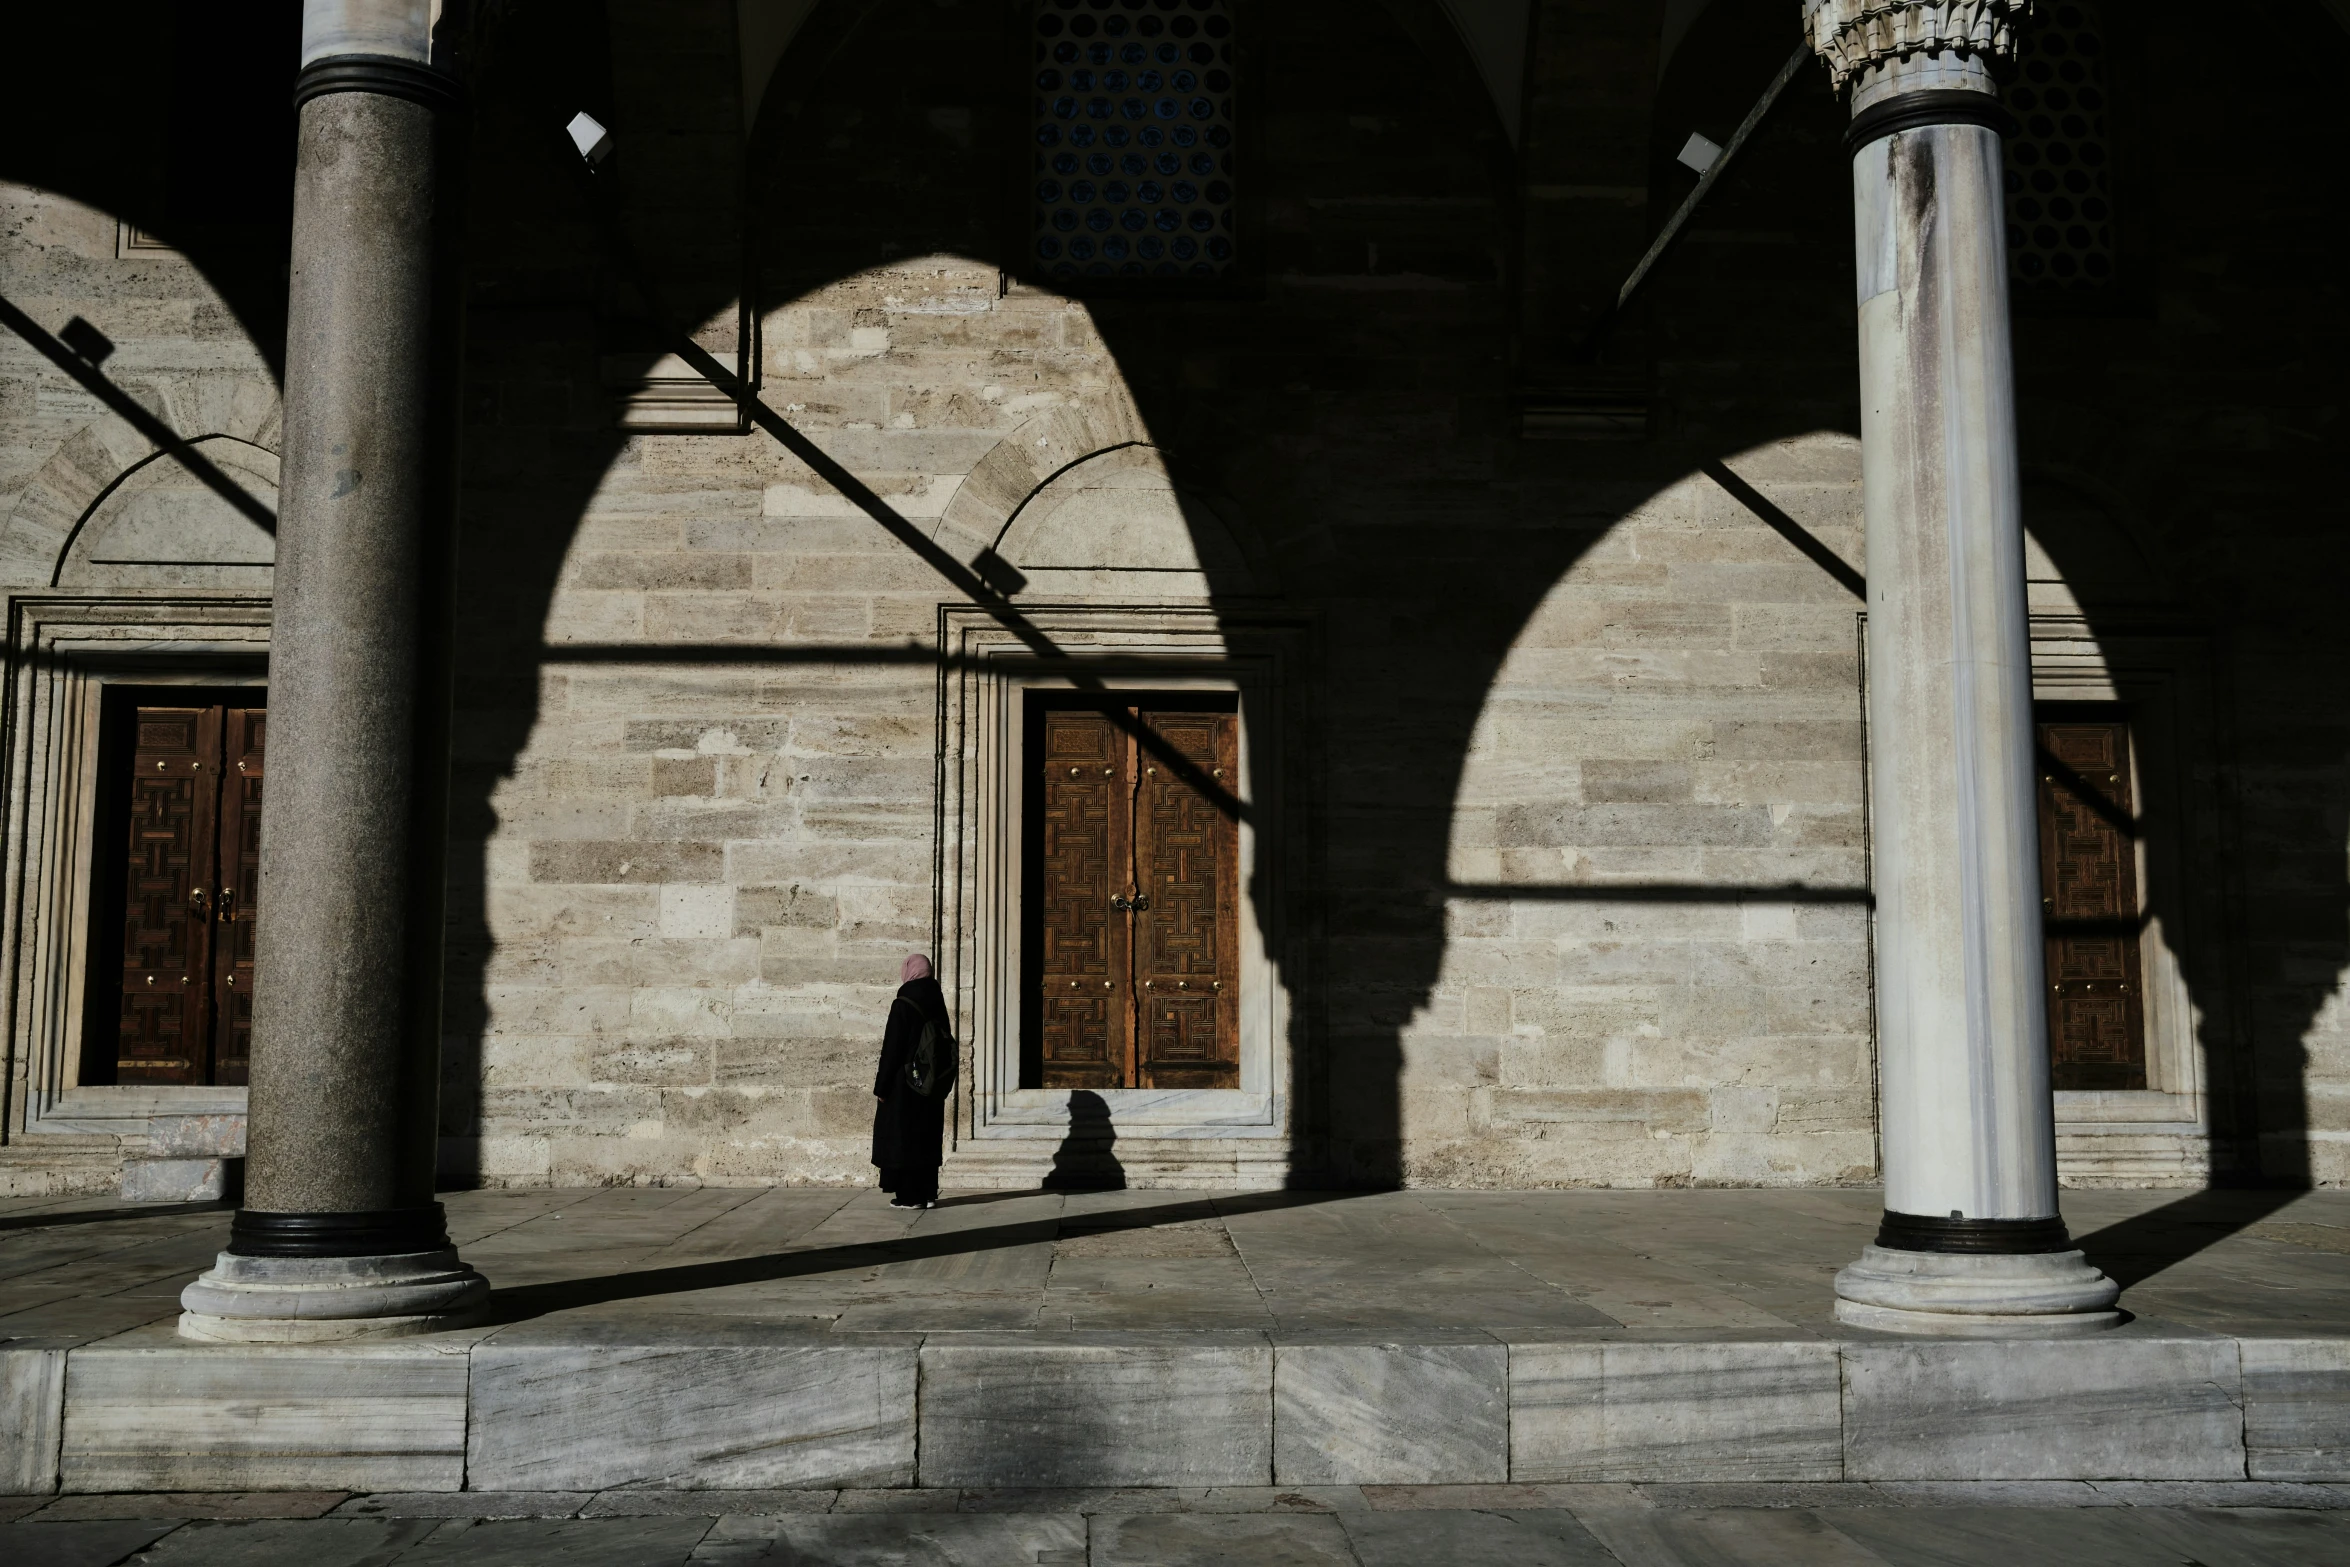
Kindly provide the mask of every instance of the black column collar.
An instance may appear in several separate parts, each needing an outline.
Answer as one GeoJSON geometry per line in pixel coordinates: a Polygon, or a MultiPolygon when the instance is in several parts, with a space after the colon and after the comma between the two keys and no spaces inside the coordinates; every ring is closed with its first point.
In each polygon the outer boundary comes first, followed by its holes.
{"type": "Polygon", "coordinates": [[[442,1206],[436,1202],[425,1206],[393,1210],[319,1213],[281,1213],[241,1209],[233,1215],[229,1254],[258,1257],[351,1257],[403,1255],[447,1249],[450,1245],[442,1206]]]}
{"type": "Polygon", "coordinates": [[[1995,95],[1976,91],[1940,89],[1898,94],[1854,116],[1844,138],[1848,151],[1856,153],[1869,143],[1900,132],[1930,126],[1955,125],[1981,125],[2004,137],[2013,134],[2017,124],[1995,95]]]}
{"type": "Polygon", "coordinates": [[[1885,1249],[1951,1254],[2018,1255],[2058,1253],[2074,1249],[2061,1216],[2041,1219],[1968,1219],[1912,1215],[1885,1210],[1875,1244],[1885,1249]]]}
{"type": "Polygon", "coordinates": [[[300,70],[292,99],[297,109],[314,98],[330,94],[357,92],[404,99],[437,111],[455,108],[461,100],[461,88],[455,79],[431,66],[400,57],[363,54],[325,56],[300,70]]]}

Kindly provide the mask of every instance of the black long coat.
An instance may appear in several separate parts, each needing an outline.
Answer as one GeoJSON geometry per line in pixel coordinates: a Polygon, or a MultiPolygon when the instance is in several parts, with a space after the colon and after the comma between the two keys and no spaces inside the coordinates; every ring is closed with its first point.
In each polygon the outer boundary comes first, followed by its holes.
{"type": "Polygon", "coordinates": [[[942,1037],[951,1040],[951,1026],[941,988],[933,977],[906,982],[897,993],[900,1004],[893,1003],[885,1031],[874,1090],[879,1099],[875,1110],[871,1149],[871,1162],[886,1169],[926,1170],[939,1168],[943,1159],[943,1128],[946,1098],[921,1096],[906,1085],[904,1069],[919,1039],[924,1018],[935,1023],[942,1037]]]}

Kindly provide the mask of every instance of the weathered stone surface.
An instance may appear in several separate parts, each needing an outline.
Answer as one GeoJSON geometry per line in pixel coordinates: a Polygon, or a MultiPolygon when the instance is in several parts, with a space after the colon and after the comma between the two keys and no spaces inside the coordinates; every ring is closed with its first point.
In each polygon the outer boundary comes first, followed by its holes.
{"type": "Polygon", "coordinates": [[[1845,1476],[1865,1480],[2242,1479],[2246,1471],[2245,1427],[2237,1344],[2222,1338],[2106,1337],[2077,1341],[1944,1342],[1935,1344],[1849,1343],[1843,1347],[1845,1476]]]}
{"type": "Polygon", "coordinates": [[[63,1345],[44,1346],[36,1340],[0,1345],[0,1495],[32,1495],[56,1490],[63,1417],[67,1350],[63,1345]]]}
{"type": "Polygon", "coordinates": [[[1259,1334],[1079,1334],[1045,1343],[1006,1335],[932,1335],[922,1348],[921,1483],[927,1486],[1263,1485],[1273,1477],[1273,1349],[1259,1334]]]}
{"type": "Polygon", "coordinates": [[[1511,1479],[1522,1481],[1824,1480],[1842,1477],[1839,1353],[1833,1343],[1514,1344],[1510,1363],[1511,1479]]]}
{"type": "MultiPolygon", "coordinates": [[[[626,199],[642,253],[704,343],[732,357],[745,253],[761,255],[762,394],[900,514],[968,559],[1025,503],[1059,548],[1095,523],[1187,605],[1245,586],[1317,621],[1312,748],[1283,782],[1309,819],[1266,847],[1311,903],[1314,961],[1281,965],[1302,1082],[1324,1088],[1329,1170],[1461,1187],[1865,1183],[1874,1173],[1857,598],[1697,464],[1718,456],[1824,554],[1862,571],[1848,203],[1828,185],[1842,106],[1798,89],[1772,120],[1809,151],[1739,166],[1764,222],[1698,226],[1705,287],[1667,287],[1618,345],[1672,409],[1678,435],[1609,449],[1522,439],[1513,410],[1680,193],[1653,187],[1647,116],[1710,72],[1706,29],[1662,62],[1656,26],[1605,23],[1531,62],[1525,139],[1513,161],[1483,105],[1380,7],[1260,6],[1268,139],[1247,180],[1269,280],[1262,299],[1135,308],[1060,294],[970,248],[1000,187],[996,119],[935,98],[1002,47],[996,7],[940,6],[784,68],[809,137],[744,142],[733,17],[722,7],[608,8],[626,199]],[[1244,585],[1202,540],[1126,529],[1210,493],[1248,568],[1244,585]],[[1158,465],[1168,483],[1126,493],[1062,468],[1130,440],[1099,463],[1158,465]]],[[[501,1185],[870,1179],[854,1110],[898,959],[932,939],[939,607],[959,592],[772,440],[623,431],[591,253],[520,138],[534,121],[487,82],[470,176],[485,221],[469,231],[456,779],[445,1124],[453,1171],[501,1185]]],[[[2031,499],[2034,604],[2094,608],[2087,649],[2132,665],[2118,621],[2208,630],[2234,738],[2148,736],[2147,779],[2184,778],[2169,820],[2233,823],[2212,845],[2149,854],[2162,931],[2212,930],[2176,1015],[2260,1019],[2260,1086],[2262,1155],[2278,1174],[2336,1184],[2350,1174],[2350,1023],[2335,888],[2350,755],[2309,700],[2345,670],[2326,445],[2339,389],[2308,339],[2339,330],[2325,225],[2271,225],[2258,276],[2181,262],[2233,252],[2246,218],[2306,195],[2293,162],[2262,156],[2274,108],[2322,139],[2324,93],[2280,93],[2261,72],[2200,71],[2193,28],[2148,39],[2147,80],[2198,82],[2212,155],[2154,165],[2145,199],[2180,223],[2145,231],[2123,270],[2164,280],[2164,310],[2129,318],[2130,351],[2027,319],[2015,332],[2020,430],[2053,489],[2031,499]],[[2237,876],[2272,922],[2202,919],[2194,899],[2237,876]],[[2193,792],[2225,774],[2224,812],[2193,792]]],[[[118,345],[102,371],[186,435],[276,453],[280,400],[269,337],[285,248],[180,257],[101,206],[110,177],[74,191],[0,189],[0,284],[49,331],[81,315],[118,345]]],[[[29,594],[266,591],[269,565],[94,564],[67,542],[169,466],[60,367],[0,335],[0,580],[29,594]]],[[[2217,1123],[2178,1093],[2178,1118],[2066,1129],[2060,1161],[2172,1184],[2197,1180],[2217,1123]]],[[[1821,34],[1845,67],[2015,11],[1998,4],[1839,4],[1821,34]]],[[[9,917],[22,972],[81,973],[48,939],[66,897],[32,877],[9,917]]],[[[1015,602],[1133,602],[1106,552],[1015,602]]],[[[10,1114],[45,1094],[68,1040],[12,1040],[10,1114]]],[[[37,1173],[9,1143],[0,1190],[83,1190],[60,1148],[37,1173]]],[[[93,105],[161,146],[173,90],[93,105]]],[[[2251,1044],[2213,1023],[2190,1043],[2234,1071],[2251,1044]]],[[[1283,1149],[1222,1179],[1281,1180],[1283,1149]]]]}
{"type": "Polygon", "coordinates": [[[1325,1516],[1154,1514],[1135,1516],[1100,1516],[1094,1517],[1091,1561],[1095,1567],[1167,1567],[1174,1563],[1275,1561],[1296,1567],[1355,1567],[1359,1560],[1339,1519],[1325,1516]]]}
{"type": "Polygon", "coordinates": [[[895,1567],[912,1559],[947,1567],[994,1567],[1003,1563],[1066,1563],[1073,1567],[1086,1561],[1087,1521],[1083,1516],[1024,1511],[980,1514],[932,1513],[910,1526],[905,1516],[885,1513],[763,1516],[729,1515],[717,1520],[694,1553],[696,1558],[721,1562],[781,1559],[835,1564],[839,1567],[895,1567]]]}
{"type": "Polygon", "coordinates": [[[1341,1519],[1359,1567],[1515,1567],[1620,1567],[1620,1562],[1568,1511],[1513,1507],[1491,1511],[1446,1510],[1351,1512],[1341,1519]]]}
{"type": "Polygon", "coordinates": [[[720,1489],[905,1485],[914,1475],[916,1353],[914,1343],[862,1346],[747,1327],[666,1323],[647,1330],[597,1324],[523,1338],[490,1340],[474,1351],[467,1483],[478,1490],[591,1490],[638,1485],[720,1489]]]}
{"type": "Polygon", "coordinates": [[[2245,1339],[2239,1341],[2243,1387],[2246,1464],[2250,1479],[2279,1481],[2350,1481],[2350,1339],[2245,1339]]]}
{"type": "Polygon", "coordinates": [[[232,1347],[189,1347],[125,1340],[73,1351],[67,1369],[61,1476],[65,1491],[339,1489],[362,1491],[457,1490],[464,1485],[467,1396],[466,1345],[439,1339],[369,1345],[232,1347]]]}
{"type": "Polygon", "coordinates": [[[1276,1345],[1274,1479],[1277,1484],[1497,1483],[1509,1478],[1508,1349],[1496,1343],[1282,1343],[1276,1345]]]}

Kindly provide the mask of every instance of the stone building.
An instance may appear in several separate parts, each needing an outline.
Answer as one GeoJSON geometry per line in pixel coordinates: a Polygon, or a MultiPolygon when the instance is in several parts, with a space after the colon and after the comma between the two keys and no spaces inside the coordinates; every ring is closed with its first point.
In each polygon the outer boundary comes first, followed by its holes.
{"type": "Polygon", "coordinates": [[[864,1182],[872,1050],[905,952],[936,951],[964,1036],[945,1180],[1012,1187],[1052,1176],[1186,1187],[1890,1184],[1896,1213],[2041,1225],[2068,1184],[2339,1183],[2350,1173],[2350,911],[2342,548],[2338,163],[2311,149],[2350,42],[2333,1],[1884,0],[286,0],[237,10],[140,0],[30,21],[0,173],[0,566],[7,595],[4,1178],[11,1190],[197,1189],[252,1136],[256,1257],[300,1255],[297,1218],[365,1232],[330,1256],[436,1254],[431,1184],[864,1182]]]}

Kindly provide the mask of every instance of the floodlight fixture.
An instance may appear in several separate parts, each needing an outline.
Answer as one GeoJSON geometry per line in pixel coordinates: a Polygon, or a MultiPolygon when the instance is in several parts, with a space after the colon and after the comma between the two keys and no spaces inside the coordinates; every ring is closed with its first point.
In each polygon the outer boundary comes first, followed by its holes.
{"type": "Polygon", "coordinates": [[[574,115],[566,128],[579,153],[591,167],[599,165],[609,156],[614,146],[613,134],[585,110],[574,115]]]}
{"type": "Polygon", "coordinates": [[[1702,176],[1722,157],[1723,148],[1700,133],[1692,132],[1684,146],[1676,156],[1676,160],[1702,176]]]}

